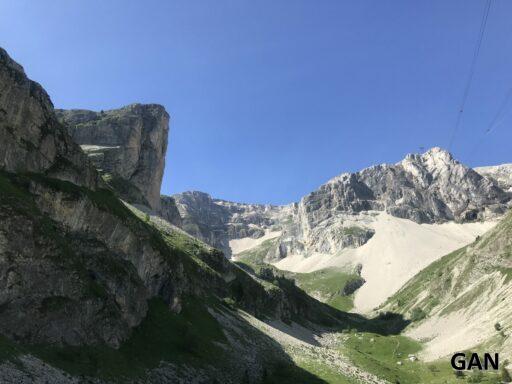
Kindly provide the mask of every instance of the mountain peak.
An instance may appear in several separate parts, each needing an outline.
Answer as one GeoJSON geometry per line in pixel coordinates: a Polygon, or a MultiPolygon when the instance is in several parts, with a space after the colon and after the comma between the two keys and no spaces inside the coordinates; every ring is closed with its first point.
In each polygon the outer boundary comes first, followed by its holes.
{"type": "Polygon", "coordinates": [[[439,166],[446,165],[452,163],[458,163],[450,152],[440,147],[434,147],[421,154],[413,153],[407,154],[405,158],[397,164],[402,164],[408,162],[419,162],[435,166],[439,166]]]}

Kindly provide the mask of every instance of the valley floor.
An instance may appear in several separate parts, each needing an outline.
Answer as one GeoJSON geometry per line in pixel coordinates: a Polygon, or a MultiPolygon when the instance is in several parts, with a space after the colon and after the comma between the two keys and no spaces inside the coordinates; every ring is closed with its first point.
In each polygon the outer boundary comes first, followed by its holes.
{"type": "Polygon", "coordinates": [[[447,358],[429,362],[424,361],[418,358],[423,348],[421,343],[405,336],[397,335],[386,336],[368,332],[361,332],[354,330],[341,333],[326,329],[314,332],[296,324],[290,326],[280,322],[272,322],[266,323],[246,314],[242,314],[247,322],[279,343],[297,366],[313,374],[327,383],[332,384],[372,383],[376,384],[393,383],[411,384],[418,383],[446,384],[475,383],[499,383],[499,372],[492,371],[482,374],[475,372],[469,372],[460,377],[456,376],[447,358]]]}

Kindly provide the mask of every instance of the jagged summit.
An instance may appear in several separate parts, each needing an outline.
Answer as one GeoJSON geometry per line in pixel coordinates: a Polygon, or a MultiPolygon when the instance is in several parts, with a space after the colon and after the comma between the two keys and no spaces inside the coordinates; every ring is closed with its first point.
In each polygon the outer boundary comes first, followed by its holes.
{"type": "Polygon", "coordinates": [[[370,167],[354,173],[345,173],[334,178],[314,192],[302,199],[301,204],[308,206],[312,202],[320,200],[330,209],[354,213],[369,210],[384,210],[394,216],[405,218],[421,223],[441,222],[450,220],[461,221],[473,220],[503,213],[504,205],[511,197],[489,180],[459,162],[446,150],[436,147],[422,154],[409,154],[401,161],[395,164],[384,164],[370,167]]]}

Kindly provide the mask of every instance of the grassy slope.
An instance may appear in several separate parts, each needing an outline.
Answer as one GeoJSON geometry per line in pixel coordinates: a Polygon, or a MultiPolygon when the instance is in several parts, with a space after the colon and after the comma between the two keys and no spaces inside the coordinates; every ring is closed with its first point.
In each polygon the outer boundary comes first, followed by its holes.
{"type": "Polygon", "coordinates": [[[512,277],[512,270],[509,266],[512,260],[512,211],[493,229],[470,245],[455,251],[434,262],[420,272],[410,280],[394,295],[383,306],[399,313],[411,313],[414,308],[420,308],[427,315],[436,310],[440,310],[441,316],[465,307],[471,303],[482,294],[484,287],[476,285],[469,289],[468,288],[478,277],[485,276],[498,272],[505,277],[503,283],[508,284],[512,277]],[[464,289],[464,294],[458,295],[464,289]]]}
{"type": "Polygon", "coordinates": [[[463,378],[456,378],[448,360],[426,363],[419,361],[409,361],[408,354],[416,355],[422,348],[421,343],[402,336],[383,336],[371,333],[356,333],[349,334],[341,349],[356,365],[372,373],[393,383],[410,384],[420,383],[443,384],[451,384],[468,382],[499,383],[497,372],[488,372],[482,375],[481,379],[477,381],[476,375],[467,372],[463,378]],[[396,363],[400,361],[401,365],[396,363]]]}
{"type": "Polygon", "coordinates": [[[349,273],[342,269],[336,268],[327,268],[318,271],[307,273],[295,273],[293,277],[299,287],[309,294],[315,296],[321,297],[324,302],[335,308],[343,311],[347,311],[353,308],[353,295],[349,295],[345,296],[340,293],[347,283],[357,278],[357,275],[349,273]]]}
{"type": "Polygon", "coordinates": [[[340,268],[328,268],[309,273],[296,273],[280,270],[264,262],[264,259],[267,254],[275,245],[275,240],[271,239],[265,241],[257,247],[241,252],[237,257],[237,263],[258,276],[262,268],[271,268],[276,275],[281,275],[289,279],[293,279],[298,287],[310,295],[331,306],[339,310],[348,311],[353,308],[353,295],[341,296],[341,292],[347,283],[359,277],[356,274],[340,268]]]}
{"type": "MultiPolygon", "coordinates": [[[[21,346],[0,337],[0,360],[15,359],[16,355],[30,353],[72,374],[114,379],[121,382],[126,378],[141,376],[148,369],[157,367],[161,360],[198,367],[208,364],[223,365],[228,357],[223,346],[227,343],[221,326],[206,310],[207,306],[215,307],[220,304],[215,299],[199,300],[190,298],[179,315],[170,312],[165,304],[159,299],[152,299],[147,318],[118,350],[102,346],[90,347],[21,346]]],[[[419,362],[410,362],[403,357],[420,350],[421,345],[402,336],[382,336],[371,333],[347,333],[347,341],[339,347],[341,352],[349,357],[356,365],[392,382],[411,383],[460,383],[445,361],[426,364],[419,362]],[[402,366],[396,365],[397,360],[404,361],[402,366]]],[[[287,364],[278,366],[264,379],[264,383],[322,383],[343,384],[353,382],[333,371],[321,361],[306,360],[300,362],[300,367],[287,364]]],[[[179,252],[189,257],[192,263],[216,273],[213,269],[196,256],[202,248],[201,243],[177,232],[166,236],[149,230],[152,242],[157,248],[164,247],[171,253],[179,252]]],[[[335,270],[325,270],[309,274],[293,274],[300,284],[308,291],[337,292],[351,276],[335,270]]],[[[142,220],[132,217],[119,202],[108,193],[102,191],[90,195],[97,205],[118,215],[124,215],[129,225],[146,227],[142,220]]],[[[421,273],[429,279],[434,279],[442,269],[450,268],[450,263],[460,254],[456,252],[435,263],[421,273]]],[[[20,199],[28,198],[20,189],[10,183],[8,179],[2,177],[0,185],[2,191],[20,199]]],[[[61,181],[41,180],[58,188],[74,188],[61,181]]],[[[495,377],[490,373],[482,382],[495,382],[495,377]]],[[[409,291],[414,293],[421,289],[420,282],[426,279],[419,279],[416,289],[409,291]]],[[[409,300],[409,296],[400,291],[402,300],[409,300]]],[[[251,263],[253,268],[262,268],[261,264],[251,263]]]]}
{"type": "MultiPolygon", "coordinates": [[[[211,365],[227,371],[233,368],[233,360],[237,358],[232,355],[222,326],[207,310],[221,305],[221,301],[213,295],[209,297],[186,297],[180,314],[172,313],[161,299],[155,298],[150,301],[147,317],[133,332],[130,338],[118,349],[98,345],[77,347],[49,345],[21,345],[0,336],[0,361],[10,360],[23,369],[23,364],[16,358],[21,355],[30,354],[72,375],[96,377],[122,383],[127,379],[141,377],[148,369],[157,368],[162,361],[170,362],[176,366],[205,368],[211,365]]],[[[0,190],[3,201],[21,214],[37,218],[36,226],[40,226],[45,235],[55,239],[59,242],[61,251],[72,251],[55,223],[39,210],[28,190],[29,183],[35,182],[77,198],[86,196],[100,209],[119,217],[123,223],[144,238],[165,257],[178,258],[183,261],[187,275],[203,279],[209,274],[219,278],[219,272],[215,270],[216,256],[200,242],[178,231],[163,233],[130,210],[108,190],[91,191],[68,182],[50,178],[37,174],[14,175],[2,172],[0,176],[0,190]]],[[[266,377],[265,383],[277,383],[273,377],[283,377],[278,383],[324,383],[318,377],[292,364],[283,353],[275,349],[267,353],[275,353],[275,360],[278,364],[269,364],[267,368],[272,377],[266,377]]],[[[245,328],[247,333],[259,340],[264,340],[266,336],[245,328]]],[[[239,269],[241,277],[254,283],[254,280],[239,269]]]]}

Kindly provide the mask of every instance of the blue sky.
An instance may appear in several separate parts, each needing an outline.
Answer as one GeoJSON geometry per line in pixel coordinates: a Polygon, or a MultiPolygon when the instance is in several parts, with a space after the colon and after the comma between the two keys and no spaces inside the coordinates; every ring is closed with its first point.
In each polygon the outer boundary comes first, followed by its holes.
{"type": "MultiPolygon", "coordinates": [[[[155,1],[0,0],[0,45],[24,66],[29,76],[43,85],[58,108],[110,109],[134,102],[153,102],[165,105],[172,118],[167,162],[162,191],[167,194],[194,189],[208,192],[217,197],[238,201],[281,204],[295,201],[337,174],[378,163],[399,161],[407,152],[418,152],[420,147],[448,146],[467,78],[485,4],[485,0],[389,1],[212,0],[155,1]]],[[[500,125],[489,134],[484,134],[512,84],[512,1],[494,0],[472,87],[452,150],[457,158],[472,166],[512,162],[512,101],[500,125]]]]}

